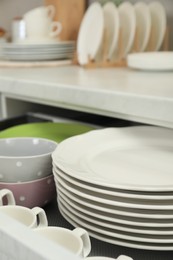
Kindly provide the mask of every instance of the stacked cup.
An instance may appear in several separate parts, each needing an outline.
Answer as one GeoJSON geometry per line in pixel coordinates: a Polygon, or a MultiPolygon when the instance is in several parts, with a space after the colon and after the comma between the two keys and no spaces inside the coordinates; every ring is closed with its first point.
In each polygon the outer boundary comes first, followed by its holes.
{"type": "Polygon", "coordinates": [[[28,12],[24,14],[24,18],[26,30],[26,39],[31,42],[39,42],[37,43],[53,41],[57,40],[58,35],[61,33],[62,27],[61,23],[57,21],[53,21],[53,20],[55,13],[55,8],[52,4],[48,6],[41,6],[31,10],[28,12]]]}
{"type": "Polygon", "coordinates": [[[0,189],[6,189],[11,190],[14,195],[17,206],[18,205],[27,207],[32,208],[36,206],[42,207],[52,200],[56,196],[56,192],[52,170],[52,160],[51,155],[57,146],[57,143],[51,140],[42,138],[22,137],[18,137],[14,138],[8,138],[0,139],[0,189]]]}

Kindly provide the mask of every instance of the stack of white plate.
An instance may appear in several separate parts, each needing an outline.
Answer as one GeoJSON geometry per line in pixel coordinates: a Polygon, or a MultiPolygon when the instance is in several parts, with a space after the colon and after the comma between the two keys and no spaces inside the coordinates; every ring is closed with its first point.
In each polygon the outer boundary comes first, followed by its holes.
{"type": "Polygon", "coordinates": [[[66,41],[68,42],[62,42],[42,43],[4,43],[1,47],[1,56],[2,58],[7,60],[24,61],[40,61],[51,60],[68,59],[72,58],[74,54],[75,48],[75,42],[71,41],[66,41]]]}
{"type": "Polygon", "coordinates": [[[57,197],[59,208],[63,216],[74,226],[81,226],[88,230],[91,236],[110,243],[135,248],[153,250],[173,250],[173,140],[173,130],[159,127],[145,126],[134,126],[136,127],[116,128],[110,128],[94,130],[84,134],[69,138],[60,143],[52,155],[54,176],[57,190],[57,197]]]}

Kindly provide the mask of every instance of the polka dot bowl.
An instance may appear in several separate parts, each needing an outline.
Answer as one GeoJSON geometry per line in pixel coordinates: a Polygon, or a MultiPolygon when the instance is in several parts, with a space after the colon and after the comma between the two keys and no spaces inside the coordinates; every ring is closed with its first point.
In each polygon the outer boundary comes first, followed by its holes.
{"type": "Polygon", "coordinates": [[[52,152],[56,149],[57,143],[51,140],[42,138],[22,137],[15,138],[8,138],[0,139],[0,182],[11,182],[9,183],[32,181],[38,179],[43,178],[52,174],[52,160],[51,156],[52,152]]]}
{"type": "Polygon", "coordinates": [[[2,189],[6,188],[12,191],[17,205],[26,206],[24,207],[32,208],[36,206],[42,207],[44,206],[56,197],[56,192],[53,174],[52,175],[33,181],[17,183],[8,183],[0,182],[0,189],[2,189]]]}

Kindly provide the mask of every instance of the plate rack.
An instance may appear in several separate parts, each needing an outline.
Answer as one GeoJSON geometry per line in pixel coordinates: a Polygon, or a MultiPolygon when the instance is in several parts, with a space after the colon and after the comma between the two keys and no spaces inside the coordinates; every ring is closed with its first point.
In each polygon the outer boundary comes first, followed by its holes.
{"type": "MultiPolygon", "coordinates": [[[[127,62],[125,58],[120,58],[124,55],[122,55],[123,51],[122,46],[122,32],[120,28],[118,43],[117,59],[116,61],[112,61],[107,58],[108,48],[108,44],[106,35],[106,31],[104,32],[102,49],[101,50],[101,56],[102,58],[98,61],[95,60],[88,57],[88,63],[84,65],[80,65],[78,61],[77,55],[77,51],[74,56],[73,63],[74,64],[81,66],[85,68],[102,68],[121,67],[127,67],[127,62]]],[[[160,51],[168,51],[169,49],[169,27],[167,26],[166,28],[164,37],[160,51]]],[[[139,50],[139,35],[138,30],[136,27],[135,38],[134,36],[134,41],[131,52],[138,52],[139,50]]],[[[152,51],[150,46],[149,44],[146,50],[147,52],[152,51]]],[[[152,36],[153,35],[149,36],[152,37],[152,36]]]]}

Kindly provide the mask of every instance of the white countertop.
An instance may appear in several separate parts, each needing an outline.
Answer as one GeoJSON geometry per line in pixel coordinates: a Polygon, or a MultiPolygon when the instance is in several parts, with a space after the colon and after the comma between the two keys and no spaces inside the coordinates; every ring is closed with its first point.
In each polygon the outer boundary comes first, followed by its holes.
{"type": "Polygon", "coordinates": [[[26,100],[66,108],[110,116],[129,120],[165,126],[169,127],[173,127],[173,72],[150,72],[138,71],[121,68],[93,69],[86,69],[75,66],[66,66],[62,67],[52,68],[9,69],[5,68],[0,70],[0,93],[16,97],[22,100],[26,100]]]}

